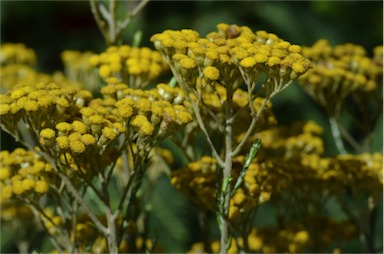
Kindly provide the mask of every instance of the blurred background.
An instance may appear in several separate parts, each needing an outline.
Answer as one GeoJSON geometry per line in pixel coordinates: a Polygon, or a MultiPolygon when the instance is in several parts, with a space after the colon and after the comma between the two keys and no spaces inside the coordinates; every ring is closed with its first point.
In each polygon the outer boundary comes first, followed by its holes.
{"type": "MultiPolygon", "coordinates": [[[[348,43],[360,44],[370,53],[373,47],[383,43],[383,1],[151,1],[132,22],[124,34],[124,43],[131,44],[135,32],[139,30],[143,33],[141,46],[153,47],[149,40],[152,35],[167,29],[176,29],[189,28],[197,30],[202,36],[216,29],[216,23],[225,23],[249,26],[253,30],[266,30],[294,44],[310,46],[320,38],[328,39],[332,45],[348,43]]],[[[88,1],[0,1],[1,15],[1,43],[22,43],[35,50],[38,58],[37,70],[48,73],[63,69],[59,53],[67,49],[100,53],[106,48],[105,44],[92,15],[88,1]]],[[[197,219],[192,208],[183,197],[170,186],[168,177],[164,176],[160,180],[153,195],[151,219],[152,224],[157,230],[160,244],[167,246],[167,252],[185,252],[191,243],[200,240],[197,219]]],[[[280,123],[287,124],[297,120],[314,120],[325,128],[324,137],[327,155],[332,156],[336,152],[330,136],[328,121],[323,112],[301,89],[298,85],[294,84],[282,93],[274,103],[274,109],[280,123]]],[[[383,151],[382,118],[377,127],[372,151],[383,151]]],[[[264,225],[270,223],[271,215],[267,207],[258,214],[256,225],[264,225]]],[[[118,14],[122,17],[138,3],[135,1],[121,1],[118,14]]],[[[1,149],[14,149],[14,141],[1,132],[1,149]]],[[[11,241],[2,233],[2,249],[12,250],[11,241]]]]}

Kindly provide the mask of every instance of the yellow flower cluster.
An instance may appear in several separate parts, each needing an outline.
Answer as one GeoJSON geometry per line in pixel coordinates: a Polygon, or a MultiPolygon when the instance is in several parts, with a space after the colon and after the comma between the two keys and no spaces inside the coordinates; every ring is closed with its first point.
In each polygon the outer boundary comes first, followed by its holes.
{"type": "Polygon", "coordinates": [[[161,53],[171,67],[174,75],[178,78],[179,82],[190,87],[195,87],[198,80],[202,84],[211,84],[216,81],[227,88],[230,87],[234,90],[240,86],[243,82],[256,85],[260,72],[267,75],[266,85],[267,93],[276,93],[284,88],[291,80],[296,78],[307,71],[310,66],[309,61],[302,56],[300,46],[292,44],[277,37],[276,35],[261,31],[254,32],[249,28],[245,26],[230,25],[221,23],[217,25],[218,31],[209,33],[204,39],[195,31],[186,29],[179,31],[167,30],[162,33],[153,35],[151,39],[155,46],[161,53]]]}
{"type": "MultiPolygon", "coordinates": [[[[312,61],[313,68],[300,77],[299,81],[304,87],[306,92],[310,95],[323,106],[332,110],[336,104],[341,102],[346,96],[355,91],[366,92],[370,92],[377,89],[379,80],[382,79],[382,65],[380,65],[380,58],[383,58],[377,55],[372,59],[366,56],[366,52],[363,47],[349,43],[332,47],[327,40],[322,39],[318,41],[312,46],[303,48],[303,54],[312,61]]],[[[375,50],[380,53],[380,46],[375,50]]]]}
{"type": "MultiPolygon", "coordinates": [[[[302,223],[294,221],[287,223],[283,229],[279,229],[274,227],[269,226],[262,228],[252,228],[246,240],[241,237],[234,238],[228,253],[241,253],[242,251],[254,253],[296,253],[311,252],[314,247],[314,240],[317,241],[317,245],[318,251],[328,251],[331,247],[334,251],[341,250],[331,243],[338,241],[347,241],[356,237],[357,232],[353,225],[348,221],[341,221],[339,222],[323,217],[313,219],[314,230],[317,232],[315,240],[313,238],[302,223]]],[[[204,249],[204,243],[198,242],[192,245],[188,253],[206,253],[204,249]]],[[[211,250],[215,253],[219,252],[220,246],[219,241],[213,241],[211,244],[211,250]]]]}
{"type": "Polygon", "coordinates": [[[52,78],[48,75],[36,72],[32,67],[36,62],[36,57],[35,52],[31,49],[22,44],[17,44],[7,43],[0,46],[0,91],[4,92],[15,85],[21,83],[21,82],[25,84],[29,82],[35,83],[39,81],[43,82],[46,81],[51,81],[52,78]]]}
{"type": "MultiPolygon", "coordinates": [[[[78,250],[83,253],[100,253],[100,254],[108,252],[108,246],[107,239],[99,234],[95,229],[87,214],[78,214],[76,220],[75,232],[71,230],[68,237],[68,232],[63,232],[63,227],[64,219],[48,208],[44,210],[44,216],[40,215],[42,221],[45,227],[49,232],[51,236],[56,238],[58,243],[65,250],[69,252],[66,240],[70,240],[71,242],[76,241],[78,250]]],[[[137,234],[137,226],[133,221],[129,221],[130,225],[126,228],[126,233],[130,235],[130,239],[122,239],[122,240],[118,248],[118,253],[143,253],[150,250],[160,253],[162,252],[160,246],[156,245],[149,239],[145,239],[137,234]]],[[[104,224],[107,224],[105,216],[97,216],[100,221],[104,224]]],[[[63,252],[56,249],[49,253],[61,253],[63,252]]],[[[72,226],[73,224],[72,218],[70,222],[72,226]]],[[[122,218],[118,218],[119,222],[122,218]]],[[[121,228],[117,228],[118,231],[121,228]]]]}
{"type": "MultiPolygon", "coordinates": [[[[216,117],[214,121],[224,122],[225,121],[223,113],[225,110],[223,106],[227,98],[226,88],[217,83],[214,85],[209,87],[205,87],[201,97],[202,102],[210,111],[214,113],[216,117]]],[[[250,115],[250,110],[247,106],[248,102],[248,93],[241,89],[236,89],[233,94],[233,99],[232,97],[234,112],[239,112],[239,117],[243,120],[239,120],[234,123],[234,128],[238,131],[245,128],[247,124],[251,120],[250,115]]],[[[263,113],[258,121],[259,129],[267,126],[273,125],[277,123],[272,111],[272,103],[269,102],[265,108],[263,113]]],[[[258,97],[253,100],[253,107],[256,113],[260,110],[261,106],[265,99],[258,97]]],[[[191,97],[195,100],[197,99],[194,96],[191,97]]],[[[204,117],[204,119],[208,119],[210,117],[204,117]]],[[[202,111],[206,113],[203,109],[202,111]]]]}
{"type": "Polygon", "coordinates": [[[51,166],[32,151],[28,151],[21,148],[17,148],[13,152],[3,151],[0,152],[0,202],[4,202],[12,198],[19,198],[28,197],[29,199],[33,199],[38,196],[47,192],[49,188],[48,183],[52,181],[50,178],[51,166]]]}
{"type": "Polygon", "coordinates": [[[38,133],[44,128],[53,128],[57,122],[65,121],[72,116],[77,114],[80,108],[92,97],[91,93],[85,90],[80,90],[70,87],[62,87],[54,83],[39,83],[32,86],[15,86],[4,94],[0,94],[0,109],[1,125],[5,130],[18,136],[17,126],[20,121],[23,121],[25,125],[29,127],[30,131],[38,133]]]}
{"type": "MultiPolygon", "coordinates": [[[[312,121],[305,122],[296,122],[289,126],[278,126],[269,128],[261,131],[255,134],[253,139],[258,138],[262,140],[263,148],[262,152],[258,156],[269,158],[273,157],[288,158],[305,154],[323,154],[324,150],[324,146],[323,141],[320,136],[322,135],[323,129],[319,125],[312,121]]],[[[242,135],[237,138],[241,139],[242,135]]]]}
{"type": "Polygon", "coordinates": [[[100,77],[106,80],[110,77],[115,77],[121,82],[128,84],[132,88],[143,88],[151,81],[158,77],[169,68],[163,60],[161,56],[158,52],[146,47],[138,48],[132,47],[128,45],[123,45],[121,46],[111,46],[106,49],[106,51],[99,54],[95,54],[89,58],[89,62],[90,66],[97,67],[98,71],[100,77]]]}
{"type": "Polygon", "coordinates": [[[34,50],[25,46],[24,44],[18,43],[17,44],[11,43],[5,43],[0,46],[0,64],[1,66],[13,64],[32,65],[36,64],[36,55],[34,50]]]}
{"type": "MultiPolygon", "coordinates": [[[[164,138],[178,129],[182,126],[192,121],[192,117],[181,103],[183,102],[183,96],[179,88],[172,88],[165,84],[158,84],[153,90],[147,90],[131,89],[126,84],[118,83],[116,84],[110,84],[102,89],[101,92],[104,96],[104,102],[112,104],[114,103],[114,107],[109,107],[109,115],[104,116],[107,118],[115,116],[129,132],[133,131],[139,133],[139,138],[155,141],[164,138]]],[[[128,137],[130,137],[135,134],[129,134],[128,137]]],[[[145,142],[147,146],[150,143],[145,142]]]]}
{"type": "Polygon", "coordinates": [[[285,159],[272,159],[263,163],[262,164],[267,172],[272,175],[279,175],[276,179],[275,185],[286,190],[300,193],[307,202],[312,199],[317,199],[319,191],[327,189],[329,194],[338,195],[347,187],[356,191],[356,195],[367,192],[371,194],[373,198],[378,198],[381,192],[383,184],[382,167],[383,169],[382,159],[382,155],[378,153],[374,154],[348,155],[342,155],[334,157],[322,157],[317,154],[306,154],[285,159]],[[303,190],[308,190],[304,194],[303,190]]]}
{"type": "Polygon", "coordinates": [[[339,167],[337,167],[340,171],[341,176],[345,183],[347,185],[351,186],[359,192],[359,190],[369,189],[371,194],[377,198],[380,198],[380,192],[382,195],[383,181],[383,155],[380,153],[365,153],[361,154],[355,155],[350,154],[344,155],[340,155],[336,157],[339,167]]]}
{"type": "Polygon", "coordinates": [[[37,143],[41,145],[44,152],[48,152],[53,158],[59,158],[62,165],[76,170],[80,169],[84,171],[90,168],[101,170],[114,161],[120,156],[121,150],[116,146],[119,136],[124,134],[124,142],[135,142],[139,150],[152,148],[153,144],[168,136],[182,126],[192,121],[192,117],[183,105],[175,103],[182,103],[182,96],[177,88],[171,88],[164,84],[159,84],[155,89],[149,90],[130,89],[127,85],[121,83],[111,84],[105,87],[100,91],[105,97],[93,99],[91,93],[87,90],[79,90],[69,87],[61,87],[53,83],[45,84],[41,83],[35,86],[24,86],[16,87],[1,95],[0,114],[2,118],[1,126],[6,130],[19,138],[17,130],[18,124],[22,122],[30,127],[26,130],[31,133],[31,137],[36,137],[37,143]]]}
{"type": "MultiPolygon", "coordinates": [[[[215,187],[217,162],[211,157],[203,156],[199,161],[191,162],[184,168],[172,172],[171,179],[171,183],[194,204],[202,208],[212,211],[216,211],[216,196],[215,187]]],[[[235,221],[259,204],[263,203],[269,200],[273,189],[277,190],[274,185],[275,183],[274,176],[269,173],[261,164],[256,163],[252,163],[249,167],[244,177],[244,183],[242,187],[238,189],[230,200],[229,217],[230,221],[235,221]]],[[[234,158],[233,172],[234,181],[236,181],[239,174],[244,164],[244,155],[234,158]]]]}

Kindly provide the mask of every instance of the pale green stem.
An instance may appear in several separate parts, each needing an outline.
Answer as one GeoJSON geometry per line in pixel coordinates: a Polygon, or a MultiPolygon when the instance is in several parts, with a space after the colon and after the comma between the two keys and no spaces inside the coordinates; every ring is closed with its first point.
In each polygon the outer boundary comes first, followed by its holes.
{"type": "Polygon", "coordinates": [[[347,151],[342,140],[342,138],[338,122],[336,118],[334,117],[330,117],[329,119],[332,135],[336,146],[338,150],[341,154],[347,154],[347,151]]]}
{"type": "Polygon", "coordinates": [[[225,158],[222,179],[222,185],[227,184],[227,181],[229,181],[227,188],[221,188],[220,198],[225,200],[223,200],[223,211],[220,207],[218,208],[220,219],[220,230],[221,234],[220,243],[220,253],[227,253],[227,247],[228,249],[230,239],[229,224],[228,220],[230,204],[231,192],[231,182],[228,180],[231,178],[232,168],[232,155],[233,157],[232,148],[232,138],[233,118],[232,97],[232,93],[228,87],[227,90],[227,99],[225,107],[226,120],[225,133],[225,158]]]}

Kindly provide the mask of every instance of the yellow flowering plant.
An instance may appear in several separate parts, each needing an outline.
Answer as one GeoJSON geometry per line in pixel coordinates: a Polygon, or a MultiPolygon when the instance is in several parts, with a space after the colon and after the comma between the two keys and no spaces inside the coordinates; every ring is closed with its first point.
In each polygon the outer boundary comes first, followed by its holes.
{"type": "MultiPolygon", "coordinates": [[[[376,46],[371,55],[361,46],[349,43],[335,46],[323,38],[310,46],[298,45],[285,40],[273,33],[235,24],[218,23],[215,30],[203,35],[192,29],[166,30],[153,34],[148,41],[155,48],[140,46],[141,31],[137,32],[131,44],[124,43],[123,34],[135,16],[149,3],[142,0],[122,17],[120,1],[90,0],[90,9],[105,42],[102,52],[65,50],[60,54],[64,70],[48,74],[36,70],[37,53],[23,44],[5,43],[0,46],[0,120],[1,129],[11,135],[21,146],[12,151],[0,150],[0,205],[2,229],[8,231],[19,252],[83,253],[158,253],[173,250],[162,242],[163,236],[151,219],[153,215],[162,216],[152,207],[151,196],[158,195],[166,206],[176,198],[157,191],[156,186],[165,179],[170,186],[185,197],[198,222],[193,229],[201,233],[201,237],[190,239],[184,253],[269,253],[342,252],[346,244],[357,241],[365,252],[379,252],[381,247],[376,237],[383,191],[382,153],[371,149],[375,127],[382,116],[383,46],[376,46]],[[323,133],[328,129],[312,119],[281,124],[275,106],[285,91],[296,83],[324,110],[337,151],[334,155],[327,151],[323,133]],[[263,226],[255,222],[264,207],[269,207],[275,222],[263,226]],[[32,243],[32,231],[50,242],[38,247],[32,243]],[[338,208],[338,216],[331,215],[332,207],[338,208]],[[347,111],[350,115],[350,122],[342,118],[347,111]]],[[[171,214],[164,223],[167,227],[179,223],[171,214]]]]}

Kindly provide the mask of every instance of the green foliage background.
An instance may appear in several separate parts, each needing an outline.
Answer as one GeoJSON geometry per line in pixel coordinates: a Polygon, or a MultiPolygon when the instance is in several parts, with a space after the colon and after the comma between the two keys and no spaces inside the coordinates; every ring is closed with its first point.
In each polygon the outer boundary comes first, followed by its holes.
{"type": "MultiPolygon", "coordinates": [[[[253,30],[265,30],[276,34],[281,38],[300,45],[311,45],[320,38],[325,38],[334,45],[348,42],[364,46],[369,53],[375,45],[383,44],[383,1],[151,1],[133,22],[124,34],[124,43],[130,44],[136,31],[141,30],[143,34],[141,46],[153,47],[149,40],[152,34],[168,29],[193,28],[203,35],[215,29],[216,24],[222,22],[248,26],[253,30]]],[[[39,61],[36,69],[48,73],[62,69],[60,54],[65,49],[100,52],[105,49],[105,45],[91,13],[88,1],[0,1],[1,15],[1,43],[23,43],[36,50],[39,61]]],[[[201,240],[197,219],[192,208],[184,198],[169,183],[169,179],[163,175],[157,184],[148,207],[151,211],[150,222],[153,229],[152,235],[157,238],[167,252],[185,252],[193,242],[201,240]]],[[[322,125],[325,130],[324,137],[327,155],[334,155],[336,151],[331,139],[327,120],[321,109],[304,93],[298,85],[294,84],[274,100],[274,109],[280,123],[287,124],[297,120],[311,119],[322,125]]],[[[274,223],[273,211],[266,205],[259,210],[256,224],[260,226],[274,223]]],[[[383,143],[383,124],[382,118],[377,125],[372,151],[382,151],[383,143]]],[[[7,239],[7,234],[1,230],[1,252],[10,252],[15,251],[11,239],[7,239]]],[[[15,146],[13,139],[1,132],[1,149],[13,150],[15,146]]],[[[137,3],[133,1],[120,2],[120,12],[122,16],[137,3]]],[[[352,252],[363,251],[358,243],[351,243],[348,249],[352,252]]],[[[378,240],[382,242],[382,227],[378,227],[378,240]]],[[[40,250],[40,241],[36,241],[36,248],[40,250]]],[[[333,216],[341,216],[336,209],[333,216]]],[[[176,159],[179,167],[183,162],[176,159]]],[[[170,77],[164,77],[164,82],[170,77]]],[[[348,123],[348,116],[344,120],[348,123]]],[[[382,218],[378,223],[382,224],[382,218]]]]}

